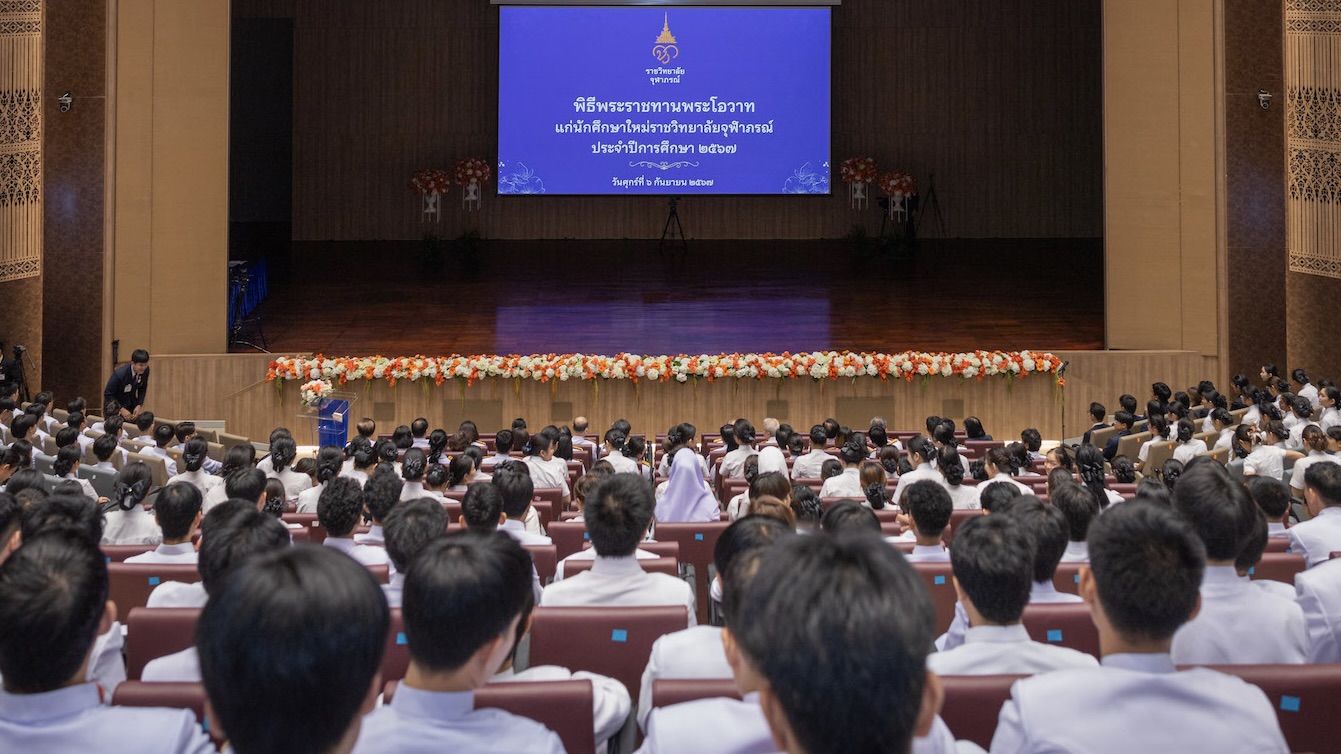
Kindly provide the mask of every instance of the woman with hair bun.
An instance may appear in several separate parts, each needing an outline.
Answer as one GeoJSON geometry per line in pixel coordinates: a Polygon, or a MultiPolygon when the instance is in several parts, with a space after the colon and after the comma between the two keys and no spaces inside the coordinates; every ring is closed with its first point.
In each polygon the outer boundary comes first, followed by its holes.
{"type": "MultiPolygon", "coordinates": [[[[326,445],[319,449],[316,460],[316,473],[317,485],[301,492],[298,496],[295,510],[299,513],[316,513],[318,500],[330,480],[341,475],[344,459],[344,452],[336,445],[326,445]]],[[[370,450],[355,450],[355,458],[359,458],[359,452],[371,455],[370,450]]]]}
{"type": "Polygon", "coordinates": [[[402,477],[404,481],[400,497],[401,501],[416,499],[426,495],[423,483],[428,465],[426,452],[419,448],[411,448],[405,452],[402,462],[402,477]]]}
{"type": "Polygon", "coordinates": [[[962,458],[955,448],[943,448],[938,455],[937,468],[949,493],[955,509],[980,509],[979,492],[975,487],[961,484],[966,473],[962,458]]]}
{"type": "Polygon", "coordinates": [[[157,545],[162,543],[162,532],[153,515],[143,507],[152,486],[152,474],[148,466],[139,460],[124,466],[116,477],[111,501],[105,505],[105,524],[101,543],[107,545],[157,545]]]}
{"type": "Polygon", "coordinates": [[[918,436],[911,439],[907,444],[908,451],[907,457],[912,469],[899,476],[897,482],[893,497],[896,502],[901,500],[905,489],[915,482],[925,480],[935,481],[944,485],[945,481],[937,468],[937,460],[941,451],[930,437],[918,436]]]}
{"type": "Polygon", "coordinates": [[[81,462],[82,452],[78,443],[73,443],[60,448],[53,464],[54,475],[64,480],[73,481],[77,483],[85,496],[96,501],[98,496],[90,481],[76,476],[81,462]]]}
{"type": "Polygon", "coordinates": [[[1296,461],[1292,469],[1290,484],[1291,489],[1296,498],[1303,499],[1305,487],[1304,480],[1306,471],[1311,465],[1321,462],[1341,463],[1341,459],[1329,452],[1329,435],[1316,425],[1309,424],[1302,432],[1302,446],[1308,455],[1296,461]]]}
{"type": "Polygon", "coordinates": [[[1022,495],[1033,495],[1033,489],[1017,481],[1012,474],[1016,470],[1012,459],[1004,447],[995,447],[988,450],[983,459],[983,468],[988,478],[985,483],[978,484],[980,503],[987,487],[993,482],[1007,482],[1014,485],[1021,490],[1022,495]]]}
{"type": "Polygon", "coordinates": [[[1178,444],[1173,453],[1172,458],[1185,465],[1198,455],[1208,450],[1206,443],[1202,440],[1194,438],[1194,424],[1190,418],[1185,417],[1178,420],[1175,431],[1176,433],[1175,440],[1178,444]]]}
{"type": "MultiPolygon", "coordinates": [[[[297,447],[295,440],[289,435],[280,435],[271,444],[268,459],[273,470],[265,476],[278,479],[284,484],[288,501],[296,501],[302,492],[312,487],[312,480],[306,475],[298,472],[292,467],[296,459],[297,447]]],[[[343,453],[341,459],[343,463],[343,453]]]]}
{"type": "Polygon", "coordinates": [[[182,464],[183,469],[169,481],[189,483],[201,492],[202,498],[214,488],[222,483],[222,479],[203,472],[203,466],[208,454],[208,441],[199,436],[193,436],[183,445],[182,464]]]}
{"type": "Polygon", "coordinates": [[[865,494],[860,481],[860,466],[867,456],[866,438],[860,433],[853,433],[840,448],[839,460],[842,465],[841,473],[826,480],[823,484],[819,493],[821,498],[839,497],[846,498],[865,499],[865,494]]]}

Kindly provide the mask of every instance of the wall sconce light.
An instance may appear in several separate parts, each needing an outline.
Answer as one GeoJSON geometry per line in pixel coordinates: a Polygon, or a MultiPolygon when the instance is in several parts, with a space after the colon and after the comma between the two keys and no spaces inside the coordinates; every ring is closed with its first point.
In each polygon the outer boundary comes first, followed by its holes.
{"type": "Polygon", "coordinates": [[[59,110],[62,113],[66,113],[71,109],[73,101],[71,94],[67,91],[62,96],[58,98],[59,110]]]}
{"type": "Polygon", "coordinates": [[[1259,89],[1258,96],[1257,94],[1259,105],[1264,110],[1268,110],[1273,96],[1264,89],[1259,89]]]}

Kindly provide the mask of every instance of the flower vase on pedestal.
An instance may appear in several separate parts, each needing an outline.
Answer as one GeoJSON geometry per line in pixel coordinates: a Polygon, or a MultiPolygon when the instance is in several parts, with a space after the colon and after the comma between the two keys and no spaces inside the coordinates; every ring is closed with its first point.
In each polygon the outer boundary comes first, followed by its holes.
{"type": "Polygon", "coordinates": [[[889,216],[891,220],[901,219],[906,216],[905,197],[902,195],[889,196],[888,207],[889,205],[889,216]]]}
{"type": "Polygon", "coordinates": [[[852,209],[863,209],[867,206],[868,202],[866,191],[867,183],[858,181],[849,184],[849,196],[852,209]]]}
{"type": "Polygon", "coordinates": [[[463,197],[462,201],[464,209],[471,210],[478,209],[481,203],[480,188],[478,181],[473,180],[462,187],[463,197]]]}
{"type": "Polygon", "coordinates": [[[437,192],[430,192],[422,195],[422,211],[425,221],[433,220],[435,222],[440,219],[440,194],[437,192]]]}

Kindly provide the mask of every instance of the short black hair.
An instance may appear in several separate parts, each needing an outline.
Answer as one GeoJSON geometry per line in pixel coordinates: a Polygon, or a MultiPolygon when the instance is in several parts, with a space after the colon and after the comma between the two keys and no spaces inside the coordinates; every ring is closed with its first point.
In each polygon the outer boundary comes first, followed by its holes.
{"type": "Polygon", "coordinates": [[[907,486],[899,504],[912,518],[919,532],[925,537],[935,537],[940,535],[949,524],[953,508],[953,502],[947,490],[938,481],[922,480],[907,486]]]}
{"type": "Polygon", "coordinates": [[[1037,428],[1026,428],[1021,433],[1021,440],[1029,452],[1037,452],[1040,450],[1042,441],[1041,434],[1037,428]]]}
{"type": "Polygon", "coordinates": [[[719,575],[729,571],[736,556],[749,550],[767,547],[796,533],[777,517],[754,514],[742,517],[723,530],[714,546],[713,563],[719,575]]]}
{"type": "Polygon", "coordinates": [[[1089,410],[1091,417],[1097,422],[1102,422],[1107,413],[1106,407],[1102,404],[1097,402],[1092,402],[1090,405],[1089,410]]]}
{"type": "Polygon", "coordinates": [[[194,520],[201,510],[202,498],[200,491],[193,485],[183,482],[170,483],[161,490],[155,500],[153,512],[165,540],[178,540],[186,537],[194,520]]]}
{"type": "MultiPolygon", "coordinates": [[[[39,500],[23,507],[20,524],[21,540],[26,543],[45,531],[53,529],[74,529],[96,546],[101,541],[104,528],[104,520],[100,508],[93,500],[82,494],[72,495],[58,494],[44,495],[39,500]]],[[[24,471],[14,475],[6,489],[23,506],[29,493],[36,493],[40,488],[22,488],[12,483],[24,471]]]]}
{"type": "Polygon", "coordinates": [[[732,631],[742,651],[766,679],[768,691],[776,698],[801,748],[813,754],[909,751],[927,677],[925,662],[934,634],[934,612],[928,591],[910,564],[877,535],[852,533],[836,536],[800,536],[787,539],[765,552],[757,574],[742,593],[732,631]]]}
{"type": "Polygon", "coordinates": [[[846,532],[863,531],[879,533],[881,529],[879,520],[873,511],[868,507],[851,500],[840,500],[823,513],[820,522],[820,529],[827,534],[835,535],[846,532]]]}
{"type": "Polygon", "coordinates": [[[445,535],[449,517],[444,507],[433,498],[417,498],[397,505],[388,513],[382,523],[386,550],[396,571],[404,574],[415,556],[434,540],[445,535]]]}
{"type": "Polygon", "coordinates": [[[318,499],[317,512],[318,521],[327,531],[329,536],[344,537],[351,533],[360,520],[363,508],[362,491],[355,480],[344,477],[337,477],[326,484],[318,499]]]}
{"type": "Polygon", "coordinates": [[[1039,583],[1050,582],[1066,549],[1068,541],[1067,537],[1068,523],[1064,515],[1057,508],[1043,503],[1035,496],[1022,496],[1001,514],[1014,518],[1029,535],[1034,544],[1033,581],[1039,583]]]}
{"type": "Polygon", "coordinates": [[[1197,606],[1205,564],[1205,548],[1188,523],[1170,509],[1137,500],[1111,508],[1092,525],[1088,541],[1090,562],[1099,600],[1112,626],[1125,637],[1158,640],[1168,640],[1192,615],[1197,606]]]}
{"type": "Polygon", "coordinates": [[[655,502],[652,490],[646,481],[636,474],[615,474],[603,482],[584,503],[584,519],[593,547],[599,555],[606,557],[622,557],[632,555],[653,521],[655,502]]]}
{"type": "Polygon", "coordinates": [[[25,541],[0,567],[0,669],[6,690],[18,694],[35,694],[54,690],[71,683],[91,651],[108,597],[107,561],[96,544],[83,533],[72,528],[57,527],[25,541]]]}
{"type": "Polygon", "coordinates": [[[307,544],[249,561],[209,599],[197,623],[195,638],[205,692],[232,747],[241,754],[319,754],[335,747],[357,715],[383,660],[390,613],[382,593],[371,573],[351,558],[327,548],[307,544]]]}
{"type": "Polygon", "coordinates": [[[21,522],[22,509],[13,495],[6,492],[0,491],[0,546],[7,542],[15,531],[19,530],[21,522]]]}
{"type": "Polygon", "coordinates": [[[1011,624],[1019,622],[1031,595],[1033,568],[1033,544],[1028,533],[1013,516],[993,516],[970,517],[957,531],[951,546],[950,557],[953,573],[967,597],[986,620],[999,624],[1011,624]]]}
{"type": "Polygon", "coordinates": [[[1006,481],[994,481],[984,485],[980,494],[980,502],[982,509],[992,513],[1005,512],[1016,498],[1021,497],[1023,493],[1017,485],[1006,481]]]}
{"type": "Polygon", "coordinates": [[[80,447],[77,444],[79,432],[76,428],[70,426],[66,426],[61,428],[54,434],[54,440],[58,449],[70,446],[80,447]]]}
{"type": "Polygon", "coordinates": [[[153,435],[156,445],[160,448],[166,448],[175,438],[175,429],[173,425],[169,424],[160,424],[154,430],[153,435]]]}
{"type": "Polygon", "coordinates": [[[286,528],[277,518],[250,507],[238,511],[216,525],[212,525],[202,535],[198,561],[198,568],[206,594],[213,595],[226,580],[226,576],[254,556],[288,548],[291,543],[291,536],[286,528]]]}
{"type": "Polygon", "coordinates": [[[253,467],[238,468],[226,478],[224,484],[226,495],[231,499],[235,498],[253,501],[257,501],[265,490],[266,477],[260,470],[253,467]]]}
{"type": "Polygon", "coordinates": [[[1181,514],[1204,544],[1207,559],[1219,561],[1233,561],[1245,545],[1252,529],[1255,507],[1249,494],[1242,484],[1232,478],[1220,464],[1197,465],[1187,471],[1180,483],[1173,487],[1173,509],[1181,514]]]}
{"type": "Polygon", "coordinates": [[[461,502],[463,524],[470,530],[489,532],[497,529],[500,516],[503,512],[503,499],[497,484],[475,483],[469,486],[461,502]]]}
{"type": "Polygon", "coordinates": [[[37,419],[32,415],[27,413],[15,414],[11,420],[10,427],[12,437],[16,439],[25,438],[32,429],[37,423],[37,419]]]}
{"type": "Polygon", "coordinates": [[[509,429],[501,429],[495,435],[495,448],[497,453],[507,454],[512,448],[512,443],[514,435],[513,431],[509,429]]]}
{"type": "Polygon", "coordinates": [[[1124,410],[1115,413],[1114,418],[1114,423],[1123,425],[1129,430],[1135,425],[1136,421],[1135,415],[1132,411],[1124,410]]]}
{"type": "Polygon", "coordinates": [[[1100,514],[1101,510],[1094,496],[1087,489],[1069,479],[1058,485],[1052,492],[1049,499],[1052,505],[1063,514],[1067,522],[1068,539],[1073,542],[1084,542],[1087,538],[1089,528],[1095,518],[1100,514]]]}
{"type": "Polygon", "coordinates": [[[131,363],[148,363],[150,358],[148,351],[144,349],[135,349],[131,355],[131,363]]]}
{"type": "Polygon", "coordinates": [[[510,464],[496,469],[492,477],[492,483],[498,490],[502,499],[503,510],[509,519],[520,520],[531,503],[534,492],[534,483],[526,467],[521,464],[510,464]]]}
{"type": "Polygon", "coordinates": [[[451,534],[428,545],[409,565],[403,591],[403,612],[405,632],[412,661],[431,671],[450,671],[460,668],[486,643],[501,635],[513,636],[509,630],[534,596],[531,583],[532,558],[513,538],[502,532],[477,534],[466,531],[451,534]]]}
{"type": "Polygon", "coordinates": [[[1289,512],[1291,504],[1291,494],[1289,486],[1280,480],[1265,476],[1254,476],[1247,480],[1247,487],[1253,500],[1263,511],[1267,517],[1273,520],[1279,520],[1289,512]]]}
{"type": "Polygon", "coordinates": [[[399,503],[403,488],[403,482],[393,474],[375,474],[366,481],[361,490],[360,498],[374,522],[382,523],[386,517],[399,503]]]}
{"type": "Polygon", "coordinates": [[[94,440],[92,446],[95,457],[100,461],[109,461],[118,447],[116,437],[110,434],[103,434],[94,440]]]}
{"type": "Polygon", "coordinates": [[[1341,464],[1331,463],[1313,463],[1307,469],[1304,476],[1305,485],[1307,489],[1313,489],[1325,506],[1332,506],[1341,505],[1341,464]]]}

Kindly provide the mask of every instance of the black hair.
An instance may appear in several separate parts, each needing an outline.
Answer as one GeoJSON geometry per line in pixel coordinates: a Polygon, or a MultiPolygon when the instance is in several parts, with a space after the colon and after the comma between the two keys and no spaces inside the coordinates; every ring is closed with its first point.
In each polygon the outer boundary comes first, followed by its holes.
{"type": "Polygon", "coordinates": [[[725,579],[737,557],[741,554],[756,549],[768,547],[795,534],[786,524],[776,517],[755,514],[741,517],[723,530],[714,546],[713,555],[713,563],[718,574],[725,579]]]}
{"type": "MultiPolygon", "coordinates": [[[[1103,452],[1093,445],[1084,445],[1077,450],[1076,463],[1077,471],[1082,483],[1100,510],[1106,509],[1110,502],[1107,492],[1103,452]]],[[[1114,458],[1114,468],[1116,473],[1118,466],[1118,458],[1114,458]]],[[[1129,467],[1131,463],[1124,457],[1119,457],[1127,461],[1129,467]]]]}
{"type": "Polygon", "coordinates": [[[877,426],[873,426],[868,430],[867,437],[871,444],[877,449],[885,447],[888,443],[888,437],[885,427],[877,426]]]}
{"type": "Polygon", "coordinates": [[[407,450],[413,447],[413,438],[409,425],[399,425],[393,431],[390,442],[399,450],[407,450]]]}
{"type": "Polygon", "coordinates": [[[463,483],[466,477],[475,467],[475,462],[471,456],[463,454],[458,456],[453,457],[448,467],[448,472],[446,480],[449,487],[455,487],[463,483]]]}
{"type": "Polygon", "coordinates": [[[962,459],[955,447],[947,446],[940,450],[938,457],[938,468],[942,474],[947,485],[953,488],[961,487],[965,471],[962,459]]]}
{"type": "Polygon", "coordinates": [[[1291,378],[1297,383],[1302,386],[1309,384],[1310,380],[1306,372],[1301,368],[1297,368],[1291,371],[1291,378]]]}
{"type": "Polygon", "coordinates": [[[945,488],[939,483],[929,480],[922,480],[907,486],[899,503],[900,507],[909,513],[921,534],[926,537],[938,537],[949,524],[953,508],[953,502],[945,488]]]}
{"type": "Polygon", "coordinates": [[[101,462],[110,460],[118,447],[115,436],[108,434],[104,434],[95,439],[92,446],[95,457],[101,462]]]}
{"type": "Polygon", "coordinates": [[[1205,547],[1187,522],[1172,510],[1151,504],[1132,502],[1117,507],[1101,516],[1092,526],[1088,540],[1090,563],[1100,604],[1113,628],[1124,637],[1157,640],[1168,640],[1193,614],[1197,607],[1206,558],[1205,547]]]}
{"type": "Polygon", "coordinates": [[[617,429],[611,428],[604,434],[604,440],[614,452],[621,452],[627,436],[622,432],[617,429]]]}
{"type": "Polygon", "coordinates": [[[978,440],[987,436],[980,419],[975,416],[969,416],[964,419],[964,428],[968,440],[978,440]]]}
{"type": "Polygon", "coordinates": [[[400,573],[406,573],[414,557],[432,542],[445,534],[448,523],[448,514],[441,504],[430,498],[419,498],[395,505],[382,522],[386,551],[396,571],[400,573]]]}
{"type": "MultiPolygon", "coordinates": [[[[355,480],[342,477],[337,477],[327,484],[320,494],[317,508],[318,522],[325,528],[330,536],[343,537],[351,533],[360,520],[363,508],[362,491],[355,480]]],[[[369,479],[368,485],[372,483],[373,479],[369,479]]]]}
{"type": "Polygon", "coordinates": [[[511,537],[502,533],[474,534],[467,531],[453,534],[430,543],[409,564],[403,591],[403,609],[404,626],[412,662],[431,672],[444,672],[459,669],[484,645],[508,631],[534,597],[531,584],[532,562],[530,555],[511,537]]]}
{"type": "Polygon", "coordinates": [[[187,441],[183,448],[182,458],[186,471],[195,472],[200,470],[208,454],[209,442],[202,437],[196,436],[187,441]]]}
{"type": "Polygon", "coordinates": [[[1327,506],[1341,505],[1341,464],[1331,463],[1314,463],[1307,467],[1304,478],[1306,489],[1312,489],[1318,496],[1323,504],[1327,506]]]}
{"type": "Polygon", "coordinates": [[[742,446],[753,446],[756,434],[754,426],[747,419],[739,418],[733,423],[733,434],[738,444],[742,446]]]}
{"type": "Polygon", "coordinates": [[[1188,470],[1186,482],[1173,487],[1173,509],[1182,515],[1204,544],[1208,560],[1231,561],[1235,559],[1251,533],[1252,517],[1255,507],[1249,494],[1242,484],[1235,480],[1218,464],[1207,464],[1188,470]]]}
{"type": "Polygon", "coordinates": [[[220,475],[226,478],[235,471],[244,468],[253,468],[255,464],[256,449],[249,442],[232,446],[226,451],[220,475]]]}
{"type": "Polygon", "coordinates": [[[54,436],[54,441],[58,449],[77,444],[79,435],[79,431],[72,427],[67,426],[59,429],[54,436]]]}
{"type": "Polygon", "coordinates": [[[842,473],[842,463],[836,458],[827,458],[822,463],[820,477],[822,481],[838,475],[842,473]]]}
{"type": "Polygon", "coordinates": [[[154,443],[160,448],[166,448],[175,438],[175,427],[170,424],[161,424],[156,427],[153,432],[154,443]]]}
{"type": "Polygon", "coordinates": [[[1029,452],[1038,452],[1041,447],[1042,437],[1038,429],[1034,428],[1027,428],[1021,431],[1021,440],[1029,452]]]}
{"type": "Polygon", "coordinates": [[[950,547],[950,560],[955,577],[966,596],[984,619],[996,624],[1017,624],[1030,600],[1033,568],[1033,544],[1027,531],[1009,516],[973,516],[960,526],[950,547]]]}
{"type": "Polygon", "coordinates": [[[1156,382],[1151,385],[1151,391],[1153,396],[1162,404],[1167,404],[1170,400],[1172,396],[1172,392],[1169,386],[1163,382],[1156,382]]]}
{"type": "Polygon", "coordinates": [[[820,521],[821,530],[832,535],[852,531],[871,531],[879,533],[881,529],[879,520],[870,508],[854,501],[848,500],[840,500],[825,511],[820,521]]]}
{"type": "Polygon", "coordinates": [[[501,429],[495,435],[495,444],[496,452],[506,454],[512,450],[512,444],[514,436],[514,432],[509,429],[501,429]]]}
{"type": "Polygon", "coordinates": [[[1136,418],[1134,412],[1124,410],[1114,413],[1114,423],[1123,425],[1129,430],[1133,428],[1136,422],[1136,418]]]}
{"type": "Polygon", "coordinates": [[[152,485],[152,475],[148,466],[140,461],[135,461],[126,465],[117,473],[114,483],[113,504],[122,510],[127,511],[142,503],[149,492],[152,485]]]}
{"type": "Polygon", "coordinates": [[[16,488],[12,483],[7,486],[7,491],[12,493],[22,508],[20,524],[21,540],[26,543],[46,530],[64,528],[77,531],[95,546],[102,540],[104,522],[101,510],[95,502],[82,494],[47,494],[39,487],[16,488]]]}
{"type": "Polygon", "coordinates": [[[798,457],[804,453],[806,448],[806,437],[798,433],[794,433],[789,436],[786,446],[786,449],[789,456],[793,458],[798,457]]]}
{"type": "Polygon", "coordinates": [[[82,452],[78,444],[62,446],[58,451],[53,463],[53,471],[55,476],[60,477],[64,477],[69,474],[74,467],[80,460],[82,456],[82,452]]]}
{"type": "Polygon", "coordinates": [[[1177,481],[1184,471],[1184,463],[1175,459],[1169,457],[1162,465],[1158,471],[1159,477],[1171,491],[1175,489],[1177,481]]]}
{"type": "Polygon", "coordinates": [[[554,446],[557,438],[553,433],[545,429],[543,429],[531,436],[529,455],[534,456],[540,456],[540,454],[554,446]]]}
{"type": "Polygon", "coordinates": [[[655,502],[652,491],[648,484],[638,476],[630,474],[616,474],[608,479],[585,501],[583,509],[584,518],[593,546],[599,555],[606,557],[619,557],[632,555],[648,529],[654,516],[655,502]]]}
{"type": "Polygon", "coordinates": [[[516,464],[510,464],[495,469],[492,479],[492,484],[497,487],[503,502],[503,510],[509,519],[521,520],[530,505],[534,491],[534,483],[524,466],[515,469],[516,464]]]}
{"type": "Polygon", "coordinates": [[[640,461],[646,452],[646,440],[642,437],[635,436],[628,439],[622,451],[624,456],[636,461],[640,461]]]}
{"type": "Polygon", "coordinates": [[[826,446],[828,439],[828,435],[824,425],[816,424],[811,427],[809,434],[812,451],[822,449],[826,446]]]}
{"type": "Polygon", "coordinates": [[[254,468],[242,468],[229,475],[225,480],[224,485],[225,491],[229,499],[237,498],[255,502],[260,498],[264,491],[267,477],[260,471],[254,468]]]}
{"type": "Polygon", "coordinates": [[[368,479],[363,486],[361,492],[361,503],[375,523],[382,523],[385,518],[399,503],[403,488],[402,481],[393,474],[378,474],[368,479]]]}
{"type": "Polygon", "coordinates": [[[98,546],[78,530],[58,527],[26,541],[6,561],[0,572],[0,669],[7,692],[30,695],[55,690],[71,683],[89,655],[105,610],[109,590],[106,561],[98,546]]]}
{"type": "Polygon", "coordinates": [[[791,482],[783,472],[767,472],[762,474],[757,474],[750,482],[747,494],[748,500],[753,501],[765,496],[771,496],[786,501],[790,496],[793,489],[791,482]]]}
{"type": "Polygon", "coordinates": [[[220,518],[211,519],[209,528],[203,526],[198,562],[198,568],[206,594],[213,595],[239,565],[260,554],[286,549],[291,545],[291,536],[285,526],[274,517],[255,509],[253,505],[231,511],[220,518]]]}
{"type": "Polygon", "coordinates": [[[932,438],[943,446],[952,447],[957,446],[954,427],[947,421],[937,426],[932,433],[932,438]]]}
{"type": "Polygon", "coordinates": [[[913,736],[927,677],[925,662],[934,635],[935,619],[931,599],[919,576],[899,553],[874,535],[804,536],[787,539],[766,552],[755,576],[741,596],[732,630],[742,651],[767,681],[769,692],[776,698],[801,749],[812,753],[908,751],[913,736]]]}
{"type": "Polygon", "coordinates": [[[252,560],[238,568],[239,578],[229,580],[210,597],[197,623],[195,636],[204,688],[233,749],[248,754],[317,754],[337,746],[360,709],[383,659],[389,622],[388,605],[371,573],[351,558],[325,547],[303,545],[252,560]]]}
{"type": "MultiPolygon", "coordinates": [[[[724,424],[719,429],[721,439],[728,453],[738,448],[739,446],[734,436],[734,426],[731,424],[724,424]]],[[[609,435],[607,431],[607,440],[609,435]]]]}
{"type": "Polygon", "coordinates": [[[1246,480],[1247,488],[1253,500],[1271,520],[1279,521],[1290,511],[1291,503],[1291,494],[1289,486],[1285,482],[1270,477],[1260,476],[1255,476],[1246,480]]]}
{"type": "Polygon", "coordinates": [[[10,428],[12,437],[17,439],[22,438],[26,439],[26,435],[37,425],[37,419],[31,414],[24,413],[20,414],[16,414],[11,420],[10,428]]]}
{"type": "Polygon", "coordinates": [[[1085,542],[1089,528],[1094,519],[1099,516],[1101,509],[1089,491],[1071,481],[1065,481],[1052,490],[1049,496],[1050,503],[1064,514],[1067,523],[1068,539],[1073,542],[1085,542]]]}
{"type": "Polygon", "coordinates": [[[1103,421],[1107,414],[1107,409],[1103,404],[1096,402],[1092,402],[1089,407],[1089,413],[1096,423],[1103,421]]]}
{"type": "MultiPolygon", "coordinates": [[[[1015,476],[1030,468],[1032,462],[1027,446],[1022,443],[1015,442],[1007,444],[1004,448],[1004,451],[1009,461],[1008,473],[1015,476]]],[[[1007,470],[1003,467],[998,465],[998,470],[1007,470]]]]}
{"type": "Polygon", "coordinates": [[[413,420],[410,426],[410,432],[414,438],[422,438],[427,434],[429,427],[429,422],[425,417],[420,417],[413,420]]]}
{"type": "Polygon", "coordinates": [[[504,511],[503,498],[498,485],[483,483],[474,483],[469,486],[461,502],[463,524],[472,531],[493,532],[498,526],[500,517],[504,511]]]}
{"type": "Polygon", "coordinates": [[[415,482],[422,480],[428,464],[427,457],[422,449],[413,447],[405,451],[402,466],[402,476],[406,481],[415,482]]]}
{"type": "Polygon", "coordinates": [[[987,482],[980,494],[980,503],[983,510],[993,513],[1003,512],[1012,504],[1014,500],[1022,496],[1022,492],[1018,486],[1012,483],[1004,481],[987,482]]]}
{"type": "Polygon", "coordinates": [[[792,492],[791,504],[797,523],[818,526],[824,514],[823,506],[814,489],[806,485],[795,485],[792,492]]]}
{"type": "Polygon", "coordinates": [[[1033,496],[1022,496],[1012,504],[1008,510],[1001,513],[1016,519],[1034,542],[1033,580],[1039,583],[1050,582],[1067,547],[1068,521],[1061,511],[1052,506],[1044,504],[1033,496]]]}
{"type": "Polygon", "coordinates": [[[398,459],[399,453],[394,443],[388,440],[383,439],[377,441],[374,445],[374,452],[379,462],[389,462],[393,463],[398,459]]]}
{"type": "Polygon", "coordinates": [[[296,443],[291,436],[281,436],[270,443],[270,456],[275,473],[280,473],[293,462],[297,451],[296,443]]]}
{"type": "Polygon", "coordinates": [[[1234,563],[1237,573],[1245,574],[1259,563],[1269,543],[1269,532],[1265,515],[1259,508],[1254,508],[1251,512],[1250,530],[1243,546],[1236,557],[1234,563]]]}
{"type": "Polygon", "coordinates": [[[919,435],[911,439],[907,445],[908,453],[912,456],[916,456],[920,458],[923,463],[937,460],[939,451],[930,438],[919,435]]]}
{"type": "Polygon", "coordinates": [[[196,424],[192,421],[183,421],[176,424],[174,428],[174,434],[179,443],[185,443],[191,437],[196,434],[196,424]]]}
{"type": "MultiPolygon", "coordinates": [[[[318,483],[325,483],[340,475],[343,465],[344,453],[337,445],[324,445],[319,450],[316,457],[316,478],[318,483]]],[[[353,455],[357,457],[361,449],[355,448],[353,455]]]]}
{"type": "Polygon", "coordinates": [[[143,349],[135,349],[131,355],[131,362],[144,364],[149,362],[150,356],[147,350],[143,349]]]}
{"type": "Polygon", "coordinates": [[[0,491],[0,548],[6,544],[14,532],[19,530],[22,516],[22,509],[13,495],[6,492],[0,491]]]}
{"type": "Polygon", "coordinates": [[[840,457],[843,463],[849,465],[859,464],[868,455],[865,439],[860,433],[852,433],[840,449],[840,457]]]}
{"type": "Polygon", "coordinates": [[[155,500],[153,512],[165,540],[180,540],[186,537],[196,517],[201,512],[202,500],[201,492],[193,485],[180,482],[167,485],[161,490],[155,500]]]}

